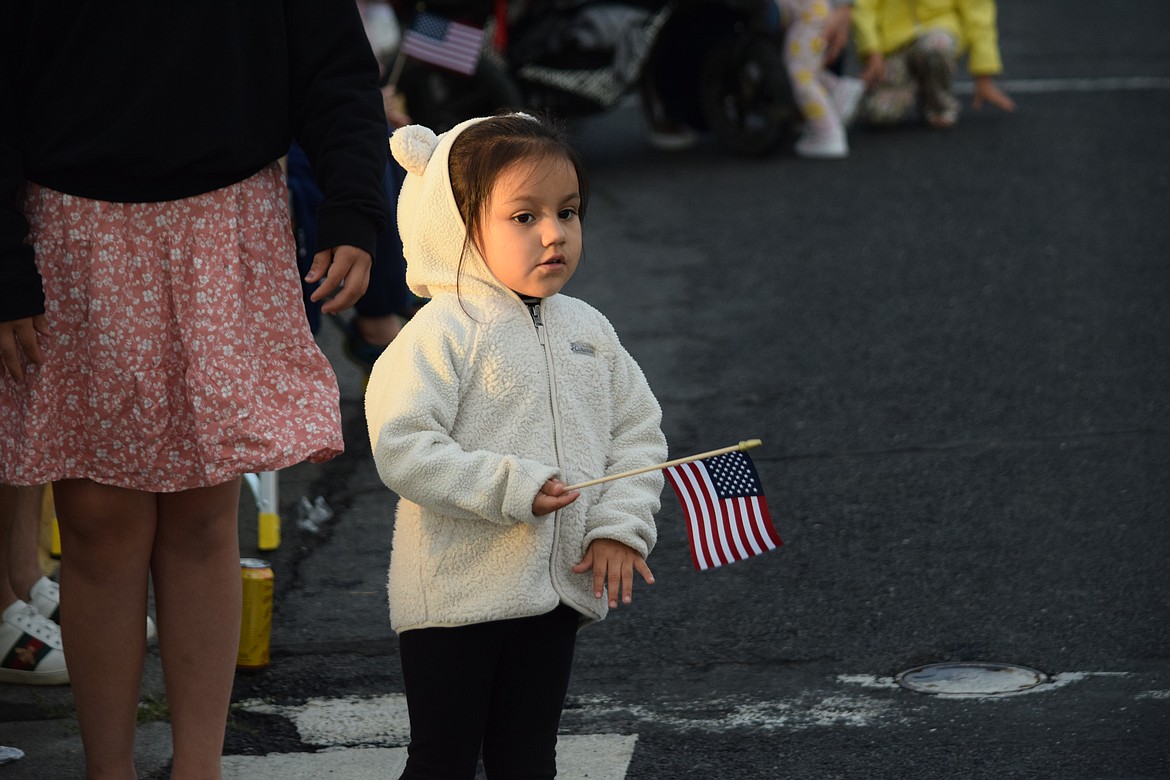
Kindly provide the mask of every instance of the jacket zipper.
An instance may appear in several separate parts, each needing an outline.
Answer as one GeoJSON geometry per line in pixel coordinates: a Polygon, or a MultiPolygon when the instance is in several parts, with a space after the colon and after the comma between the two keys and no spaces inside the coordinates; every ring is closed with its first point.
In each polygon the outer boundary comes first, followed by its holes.
{"type": "MultiPolygon", "coordinates": [[[[543,304],[538,302],[526,304],[533,322],[538,340],[545,353],[549,387],[550,405],[553,421],[553,438],[554,452],[558,468],[563,474],[563,466],[559,449],[560,433],[560,417],[557,403],[556,382],[551,350],[547,342],[541,309],[543,304]]],[[[561,595],[562,591],[554,564],[559,546],[560,527],[558,510],[553,516],[554,534],[549,563],[550,576],[555,590],[561,595]]]]}

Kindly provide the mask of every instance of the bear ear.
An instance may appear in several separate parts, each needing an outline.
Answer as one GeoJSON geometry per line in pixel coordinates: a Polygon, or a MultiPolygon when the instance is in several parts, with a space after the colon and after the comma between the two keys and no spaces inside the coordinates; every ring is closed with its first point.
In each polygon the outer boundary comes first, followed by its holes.
{"type": "Polygon", "coordinates": [[[396,161],[409,173],[422,176],[429,161],[438,143],[438,138],[432,130],[422,125],[407,125],[396,130],[392,135],[389,142],[391,151],[396,161]]]}

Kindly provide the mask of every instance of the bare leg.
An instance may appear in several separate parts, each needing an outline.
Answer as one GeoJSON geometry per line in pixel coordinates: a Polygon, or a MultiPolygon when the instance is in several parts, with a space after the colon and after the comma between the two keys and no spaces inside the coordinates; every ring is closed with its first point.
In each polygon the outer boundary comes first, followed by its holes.
{"type": "Polygon", "coordinates": [[[74,699],[80,724],[88,780],[135,780],[134,739],[145,648],[145,626],[149,569],[157,519],[155,494],[103,485],[87,480],[66,480],[53,484],[62,542],[61,579],[62,600],[61,623],[74,699]]]}
{"type": "Polygon", "coordinates": [[[0,485],[0,610],[14,603],[18,598],[11,585],[11,570],[12,560],[15,556],[11,547],[12,530],[16,517],[16,494],[19,489],[15,487],[6,485],[0,485]]]}
{"type": "MultiPolygon", "coordinates": [[[[42,575],[38,553],[40,510],[43,486],[28,486],[20,487],[4,486],[0,491],[0,506],[5,507],[3,511],[11,516],[11,531],[0,539],[8,540],[8,572],[7,581],[16,597],[29,603],[31,588],[42,575]]],[[[11,604],[13,599],[4,600],[2,586],[0,586],[0,600],[4,605],[11,604]]]]}
{"type": "Polygon", "coordinates": [[[158,616],[160,649],[171,715],[174,745],[173,780],[219,780],[220,762],[238,649],[241,614],[241,584],[237,521],[240,483],[238,479],[221,485],[158,496],[158,526],[151,565],[158,616]]]}

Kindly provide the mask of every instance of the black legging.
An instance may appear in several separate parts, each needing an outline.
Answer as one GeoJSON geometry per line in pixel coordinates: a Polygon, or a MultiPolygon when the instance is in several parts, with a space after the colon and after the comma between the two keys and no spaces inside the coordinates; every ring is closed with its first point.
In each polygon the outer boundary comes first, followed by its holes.
{"type": "Polygon", "coordinates": [[[579,614],[562,604],[545,615],[447,628],[426,628],[405,631],[398,637],[411,727],[407,766],[400,780],[457,780],[474,778],[481,744],[485,771],[492,780],[552,778],[556,775],[555,749],[558,726],[569,681],[579,614]]]}

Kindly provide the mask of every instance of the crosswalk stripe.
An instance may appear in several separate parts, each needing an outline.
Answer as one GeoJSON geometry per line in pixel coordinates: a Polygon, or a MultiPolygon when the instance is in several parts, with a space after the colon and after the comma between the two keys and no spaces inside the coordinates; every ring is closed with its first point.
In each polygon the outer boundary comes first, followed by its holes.
{"type": "MultiPolygon", "coordinates": [[[[400,775],[405,766],[407,754],[405,747],[388,748],[365,747],[330,749],[315,753],[290,753],[261,756],[227,756],[222,759],[223,780],[252,780],[336,777],[348,780],[379,780],[400,775]]],[[[557,776],[563,780],[625,780],[637,739],[637,735],[561,735],[557,741],[557,776]]]]}

